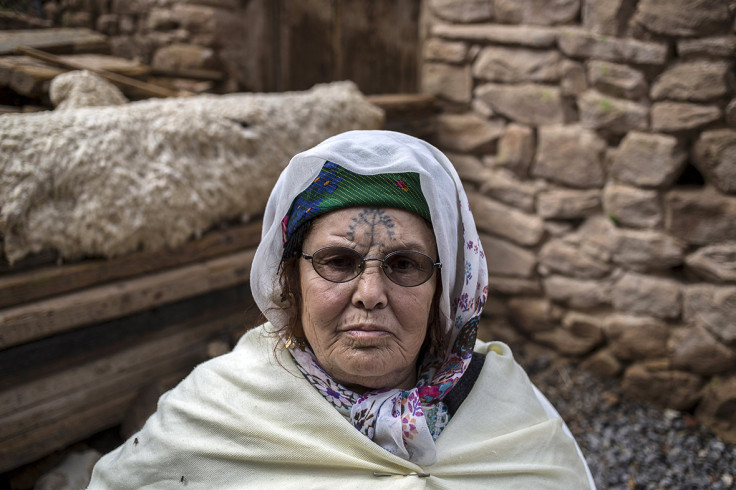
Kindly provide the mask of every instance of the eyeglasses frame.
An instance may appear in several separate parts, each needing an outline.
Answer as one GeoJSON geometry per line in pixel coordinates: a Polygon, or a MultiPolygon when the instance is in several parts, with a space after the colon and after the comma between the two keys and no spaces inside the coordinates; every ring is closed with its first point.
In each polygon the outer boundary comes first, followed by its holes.
{"type": "Polygon", "coordinates": [[[327,246],[316,250],[311,255],[301,252],[302,258],[310,261],[314,270],[320,277],[329,282],[340,284],[349,282],[361,276],[365,270],[366,263],[370,261],[376,261],[381,262],[380,268],[385,276],[393,283],[403,287],[417,287],[429,281],[434,274],[435,269],[442,270],[442,262],[436,262],[428,255],[415,250],[396,250],[389,253],[382,259],[361,257],[362,261],[358,267],[359,273],[350,279],[343,281],[334,281],[321,275],[315,266],[313,261],[314,255],[318,254],[322,250],[338,248],[354,251],[356,255],[360,256],[358,252],[348,247],[340,246],[327,246]],[[416,253],[429,258],[432,262],[432,273],[423,281],[417,285],[406,286],[395,281],[389,276],[385,269],[386,265],[385,260],[393,255],[402,252],[407,252],[416,253]]]}

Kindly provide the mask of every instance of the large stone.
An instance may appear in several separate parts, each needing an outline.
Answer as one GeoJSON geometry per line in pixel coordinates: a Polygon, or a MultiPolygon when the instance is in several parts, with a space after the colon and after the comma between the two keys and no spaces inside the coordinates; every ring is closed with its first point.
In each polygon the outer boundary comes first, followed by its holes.
{"type": "Polygon", "coordinates": [[[616,134],[622,134],[636,130],[646,130],[649,125],[648,121],[649,109],[646,105],[620,98],[608,97],[595,90],[587,90],[578,100],[578,107],[581,114],[580,118],[583,126],[591,129],[602,130],[616,134]]]}
{"type": "Polygon", "coordinates": [[[570,27],[561,28],[558,38],[558,43],[562,52],[569,57],[583,59],[596,59],[621,63],[626,63],[646,65],[663,65],[667,62],[668,54],[668,44],[661,42],[648,42],[631,39],[615,38],[610,38],[603,36],[599,36],[585,29],[570,27]]]}
{"type": "Polygon", "coordinates": [[[575,125],[571,126],[553,126],[541,127],[538,131],[539,137],[538,150],[532,173],[536,177],[542,177],[568,186],[581,188],[602,187],[605,179],[603,159],[607,143],[594,132],[575,125]]]}
{"type": "Polygon", "coordinates": [[[562,274],[566,276],[584,279],[600,278],[606,276],[611,270],[611,265],[600,261],[581,252],[579,247],[575,243],[570,243],[562,239],[553,239],[546,243],[539,252],[539,271],[544,275],[548,275],[554,272],[562,274]]]}
{"type": "Polygon", "coordinates": [[[85,70],[81,71],[70,71],[57,76],[52,81],[49,88],[49,97],[57,110],[81,108],[81,107],[112,106],[124,104],[129,101],[116,86],[90,71],[85,70]]]}
{"type": "Polygon", "coordinates": [[[702,327],[714,335],[717,339],[732,346],[736,345],[736,287],[729,286],[696,285],[685,288],[684,297],[684,318],[688,323],[702,327]]]}
{"type": "Polygon", "coordinates": [[[528,250],[503,239],[496,238],[486,234],[481,234],[480,238],[487,260],[489,274],[494,275],[527,278],[533,277],[536,264],[536,258],[535,254],[528,250]]]}
{"type": "Polygon", "coordinates": [[[703,60],[680,62],[670,67],[657,78],[652,86],[651,93],[652,99],[657,100],[667,99],[672,100],[700,102],[716,99],[729,93],[729,82],[732,78],[731,71],[731,63],[721,61],[703,60]]]}
{"type": "Polygon", "coordinates": [[[562,78],[560,82],[561,94],[568,97],[576,97],[585,92],[588,88],[588,83],[585,68],[583,64],[566,59],[561,64],[561,74],[562,78]]]}
{"type": "Polygon", "coordinates": [[[672,366],[677,369],[705,375],[712,375],[727,372],[736,368],[736,351],[717,341],[708,331],[701,327],[681,328],[672,333],[669,343],[669,348],[671,352],[672,366]]]}
{"type": "Polygon", "coordinates": [[[607,280],[601,280],[581,279],[571,278],[559,275],[551,275],[543,279],[543,284],[546,296],[556,303],[560,303],[571,308],[586,310],[591,309],[610,304],[610,300],[611,283],[607,280]]]}
{"type": "Polygon", "coordinates": [[[588,339],[594,345],[598,344],[603,340],[604,322],[600,317],[578,312],[569,312],[564,317],[562,322],[563,326],[567,329],[574,335],[579,338],[588,339]]]}
{"type": "Polygon", "coordinates": [[[632,22],[646,30],[659,34],[675,37],[692,37],[707,36],[727,31],[731,26],[732,20],[729,11],[728,2],[721,0],[641,0],[637,6],[637,10],[632,22]]]}
{"type": "Polygon", "coordinates": [[[601,261],[610,261],[612,257],[612,253],[615,247],[619,229],[613,222],[610,217],[606,217],[602,215],[593,215],[582,224],[571,238],[579,241],[580,249],[589,255],[596,258],[601,261]]]}
{"type": "Polygon", "coordinates": [[[504,134],[499,141],[496,161],[498,165],[510,170],[520,177],[526,178],[536,150],[536,141],[534,132],[530,127],[511,123],[507,126],[504,134]]]}
{"type": "Polygon", "coordinates": [[[609,0],[605,1],[593,0],[583,0],[582,15],[582,25],[591,32],[600,35],[619,36],[625,32],[626,24],[635,5],[635,0],[609,0]]]}
{"type": "Polygon", "coordinates": [[[191,69],[219,69],[219,64],[212,49],[188,44],[172,44],[158,49],[154,55],[151,65],[154,69],[166,71],[173,71],[191,69]]]}
{"type": "Polygon", "coordinates": [[[442,114],[437,117],[437,142],[441,147],[452,151],[471,152],[486,149],[488,145],[499,139],[504,132],[505,124],[502,120],[496,119],[490,121],[471,113],[463,114],[442,114]]]}
{"type": "Polygon", "coordinates": [[[732,127],[736,127],[736,99],[732,99],[727,105],[725,111],[725,116],[727,125],[732,127]]]}
{"type": "Polygon", "coordinates": [[[513,323],[523,331],[529,333],[535,333],[554,329],[559,323],[563,313],[548,300],[544,298],[528,297],[513,297],[508,302],[508,312],[513,323]]]}
{"type": "Polygon", "coordinates": [[[712,189],[692,189],[674,190],[665,195],[665,227],[672,234],[690,243],[698,245],[709,245],[731,241],[736,241],[736,198],[722,195],[712,189]]]}
{"type": "Polygon", "coordinates": [[[620,229],[616,235],[615,243],[612,252],[612,260],[624,268],[639,271],[653,271],[670,269],[683,263],[686,246],[684,242],[662,232],[653,230],[638,230],[620,229]]]}
{"type": "Polygon", "coordinates": [[[534,82],[558,82],[561,77],[561,64],[563,59],[557,50],[549,50],[545,51],[520,48],[489,46],[481,51],[473,66],[473,75],[477,78],[487,81],[505,83],[534,82]],[[513,63],[508,62],[513,59],[513,63]]]}
{"type": "Polygon", "coordinates": [[[607,184],[603,192],[603,207],[606,215],[620,225],[638,228],[655,228],[662,224],[664,215],[658,192],[617,184],[607,184]]]}
{"type": "Polygon", "coordinates": [[[733,58],[736,54],[736,36],[732,35],[720,36],[688,39],[681,39],[677,41],[677,52],[680,57],[692,57],[699,56],[708,57],[733,58]]]}
{"type": "Polygon", "coordinates": [[[592,86],[603,93],[609,94],[615,97],[638,100],[647,95],[649,89],[645,76],[641,71],[627,65],[595,60],[591,60],[587,66],[587,70],[588,78],[592,86]]]}
{"type": "Polygon", "coordinates": [[[601,207],[601,194],[599,190],[550,189],[539,193],[537,197],[537,214],[546,219],[576,219],[588,216],[600,211],[601,207]]]}
{"type": "Polygon", "coordinates": [[[491,19],[493,15],[493,2],[490,0],[430,0],[429,5],[432,11],[439,17],[445,20],[464,23],[485,21],[491,19]]]}
{"type": "Polygon", "coordinates": [[[703,247],[686,257],[685,261],[687,270],[708,281],[721,282],[736,282],[736,242],[731,242],[718,245],[703,247]]]}
{"type": "Polygon", "coordinates": [[[489,290],[493,293],[498,293],[511,296],[518,296],[522,295],[537,296],[542,293],[542,288],[538,279],[529,279],[514,277],[491,275],[489,277],[489,290]]]}
{"type": "Polygon", "coordinates": [[[534,126],[549,124],[557,124],[565,122],[565,111],[559,88],[551,86],[527,83],[517,85],[489,84],[480,85],[475,91],[476,96],[490,105],[494,111],[507,117],[514,122],[534,126]]]}
{"type": "Polygon", "coordinates": [[[532,26],[516,26],[497,24],[464,25],[438,24],[431,27],[431,33],[436,36],[449,39],[456,39],[487,44],[505,44],[541,48],[555,47],[557,37],[557,30],[553,28],[532,26]]]}
{"type": "Polygon", "coordinates": [[[649,316],[666,319],[674,319],[679,317],[682,308],[681,287],[677,282],[669,279],[655,277],[629,272],[622,276],[612,289],[612,300],[614,308],[618,311],[632,314],[649,316]]]}
{"type": "Polygon", "coordinates": [[[437,116],[436,133],[439,146],[454,151],[472,153],[484,153],[495,150],[496,143],[505,132],[506,124],[503,119],[498,118],[488,119],[471,112],[460,114],[441,114],[437,116]]]}
{"type": "Polygon", "coordinates": [[[657,102],[652,105],[651,114],[651,122],[652,130],[660,132],[674,132],[690,130],[705,126],[720,119],[723,115],[721,110],[718,106],[712,105],[703,105],[679,102],[657,102]]]}
{"type": "Polygon", "coordinates": [[[459,176],[464,183],[472,183],[480,185],[482,183],[486,181],[489,170],[486,168],[478,157],[472,155],[446,152],[444,152],[453,165],[459,176]]]}
{"type": "Polygon", "coordinates": [[[687,156],[684,150],[679,146],[676,138],[666,135],[635,132],[630,132],[623,139],[615,155],[610,171],[612,176],[619,181],[641,187],[662,187],[671,185],[685,166],[687,156]]]}
{"type": "Polygon", "coordinates": [[[693,157],[694,164],[703,175],[706,181],[724,193],[736,194],[736,130],[730,129],[722,129],[702,132],[694,146],[693,157]]]}
{"type": "Polygon", "coordinates": [[[680,410],[688,410],[693,408],[700,399],[703,383],[701,377],[687,372],[670,370],[660,370],[651,371],[641,364],[634,364],[625,371],[622,383],[624,394],[633,398],[649,402],[662,407],[680,410]]]}
{"type": "Polygon", "coordinates": [[[495,0],[495,17],[499,22],[509,24],[520,24],[553,25],[565,24],[575,20],[579,13],[580,7],[580,0],[495,0]]]}
{"type": "Polygon", "coordinates": [[[263,212],[269,193],[286,163],[296,154],[331,136],[350,129],[377,129],[383,126],[383,112],[366,100],[352,82],[317,86],[309,91],[278,94],[240,94],[147,100],[114,107],[94,107],[35,114],[11,114],[0,117],[0,207],[3,211],[0,226],[7,258],[12,262],[42,250],[56,250],[63,259],[90,256],[114,257],[141,249],[152,250],[174,248],[221,222],[263,212]]]}
{"type": "Polygon", "coordinates": [[[535,204],[535,197],[541,186],[536,183],[518,180],[510,171],[501,168],[486,171],[482,174],[484,178],[479,190],[484,194],[494,199],[527,212],[534,212],[535,204]]]}
{"type": "Polygon", "coordinates": [[[469,103],[471,98],[473,83],[470,65],[457,66],[443,63],[424,63],[422,69],[422,92],[443,98],[453,102],[465,103],[469,103]]]}
{"type": "Polygon", "coordinates": [[[468,199],[476,220],[477,227],[482,231],[507,238],[520,245],[533,246],[539,243],[544,235],[544,228],[543,221],[539,217],[525,213],[492,200],[477,192],[468,191],[468,199]]]}
{"type": "Polygon", "coordinates": [[[715,377],[704,389],[703,398],[696,411],[697,418],[717,434],[722,440],[731,444],[736,444],[736,375],[715,377]]]}
{"type": "Polygon", "coordinates": [[[425,42],[423,50],[425,60],[449,63],[461,63],[465,61],[468,54],[468,47],[466,43],[462,42],[456,42],[446,41],[436,38],[430,38],[425,42]]]}
{"type": "Polygon", "coordinates": [[[533,340],[542,344],[550,347],[562,355],[569,356],[579,357],[589,353],[600,343],[592,339],[577,336],[567,328],[563,327],[557,327],[552,330],[537,332],[532,335],[533,340]]]}
{"type": "Polygon", "coordinates": [[[671,331],[665,322],[654,318],[616,314],[605,319],[604,328],[607,340],[613,354],[619,359],[626,361],[630,361],[661,358],[667,356],[667,341],[671,331]]]}
{"type": "Polygon", "coordinates": [[[585,371],[587,371],[600,378],[615,378],[621,373],[623,366],[609,350],[604,348],[596,352],[587,358],[580,364],[580,368],[585,371]]]}

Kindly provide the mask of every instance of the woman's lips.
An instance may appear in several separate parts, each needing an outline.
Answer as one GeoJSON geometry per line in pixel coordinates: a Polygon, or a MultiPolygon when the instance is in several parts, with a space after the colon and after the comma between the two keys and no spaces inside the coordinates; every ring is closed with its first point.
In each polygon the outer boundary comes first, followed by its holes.
{"type": "Polygon", "coordinates": [[[377,338],[390,335],[390,332],[384,327],[377,325],[353,325],[342,329],[343,333],[357,339],[368,339],[377,338]]]}

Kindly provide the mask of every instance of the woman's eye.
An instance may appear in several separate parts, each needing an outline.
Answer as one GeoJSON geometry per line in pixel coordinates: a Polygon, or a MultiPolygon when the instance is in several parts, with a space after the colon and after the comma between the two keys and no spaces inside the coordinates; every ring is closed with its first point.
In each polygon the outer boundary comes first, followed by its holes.
{"type": "Polygon", "coordinates": [[[345,270],[351,270],[355,268],[355,259],[347,255],[335,255],[326,258],[321,261],[324,266],[334,269],[345,270]]]}
{"type": "Polygon", "coordinates": [[[418,268],[418,264],[410,258],[406,257],[397,257],[391,261],[390,267],[394,270],[402,272],[414,270],[418,268]]]}

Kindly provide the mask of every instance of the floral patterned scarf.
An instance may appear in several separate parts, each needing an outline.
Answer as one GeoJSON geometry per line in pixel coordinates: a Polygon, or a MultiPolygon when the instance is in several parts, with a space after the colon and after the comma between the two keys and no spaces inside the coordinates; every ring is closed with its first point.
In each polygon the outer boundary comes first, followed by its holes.
{"type": "Polygon", "coordinates": [[[437,458],[433,435],[425,415],[441,406],[442,400],[456,384],[470,363],[480,316],[488,294],[486,260],[461,181],[446,156],[429,144],[414,137],[388,131],[352,131],[329,139],[316,147],[294,157],[277,182],[266,208],[262,241],[257,251],[251,276],[254,299],[277,329],[287,321],[285,313],[278,308],[280,291],[276,275],[283,251],[284,222],[295,199],[315,181],[327,160],[361,176],[411,172],[418,173],[422,193],[429,208],[440,260],[443,264],[442,283],[443,296],[440,301],[442,327],[448,332],[449,341],[445,351],[437,354],[425,353],[419,372],[417,385],[410,390],[387,389],[373,391],[360,395],[341,386],[324,371],[310,350],[291,346],[290,351],[305,376],[329,402],[349,418],[356,429],[393,454],[423,466],[434,464],[437,458]]]}

